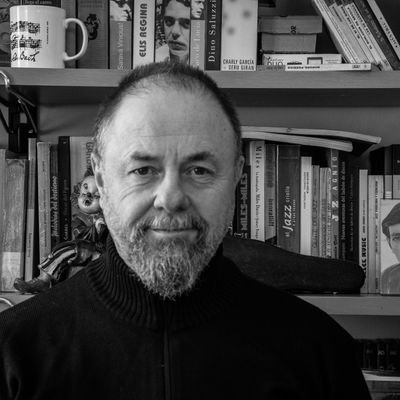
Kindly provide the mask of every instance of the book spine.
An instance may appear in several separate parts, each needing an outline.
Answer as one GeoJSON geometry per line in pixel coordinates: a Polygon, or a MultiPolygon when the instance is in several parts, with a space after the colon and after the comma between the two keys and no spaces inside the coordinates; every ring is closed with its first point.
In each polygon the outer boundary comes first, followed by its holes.
{"type": "Polygon", "coordinates": [[[35,5],[48,6],[61,7],[61,0],[20,0],[20,5],[35,5]]]}
{"type": "Polygon", "coordinates": [[[113,0],[109,0],[109,69],[126,70],[133,68],[132,67],[132,0],[126,1],[122,7],[118,6],[117,2],[113,0]]]}
{"type": "Polygon", "coordinates": [[[307,65],[293,65],[289,64],[285,65],[285,71],[371,71],[371,63],[345,63],[343,64],[323,64],[311,65],[313,64],[307,65]]]}
{"type": "Polygon", "coordinates": [[[276,144],[267,142],[266,141],[265,148],[266,155],[265,172],[265,239],[268,243],[272,244],[276,244],[276,144]]]}
{"type": "Polygon", "coordinates": [[[383,198],[383,175],[368,175],[368,238],[369,236],[368,245],[368,266],[369,270],[368,277],[368,287],[369,293],[379,293],[379,285],[377,277],[380,275],[378,261],[380,257],[379,251],[380,229],[379,223],[380,219],[379,215],[380,199],[383,198]]]}
{"type": "Polygon", "coordinates": [[[400,199],[400,175],[392,175],[392,198],[395,199],[400,199]]]}
{"type": "MultiPolygon", "coordinates": [[[[205,69],[205,20],[206,10],[203,10],[200,15],[196,14],[194,9],[195,5],[199,1],[195,0],[191,0],[191,8],[190,47],[190,57],[189,62],[191,65],[203,70],[205,69]]],[[[205,1],[203,4],[206,6],[205,1]]]]}
{"type": "Polygon", "coordinates": [[[327,225],[328,203],[328,190],[327,186],[328,180],[328,167],[320,167],[320,181],[319,188],[320,186],[319,197],[319,252],[319,256],[326,258],[327,256],[327,244],[328,240],[327,235],[327,225]]]}
{"type": "Polygon", "coordinates": [[[2,244],[2,240],[4,232],[3,225],[4,227],[4,212],[5,206],[6,184],[6,149],[0,149],[0,225],[0,279],[1,277],[2,261],[3,251],[2,244]]]}
{"type": "Polygon", "coordinates": [[[318,14],[322,16],[331,35],[331,37],[335,45],[338,50],[349,63],[355,63],[355,59],[349,42],[343,34],[339,28],[336,21],[332,17],[329,9],[327,5],[324,0],[312,0],[312,4],[318,14]]]}
{"type": "Polygon", "coordinates": [[[340,178],[339,169],[339,161],[340,155],[338,150],[332,149],[327,150],[328,162],[329,166],[331,169],[331,216],[332,250],[332,258],[339,259],[339,183],[339,176],[340,178]]]}
{"type": "Polygon", "coordinates": [[[271,53],[292,52],[301,52],[305,53],[314,54],[316,47],[316,41],[317,35],[315,34],[304,35],[300,34],[292,35],[275,34],[265,33],[261,33],[261,48],[263,52],[271,53]]]}
{"type": "MultiPolygon", "coordinates": [[[[88,31],[88,46],[85,53],[77,62],[77,67],[82,68],[107,69],[109,66],[109,20],[108,1],[98,0],[77,0],[77,17],[85,23],[88,31]]],[[[78,48],[80,48],[82,41],[82,35],[80,30],[78,30],[78,48]]]]}
{"type": "Polygon", "coordinates": [[[60,136],[58,140],[58,160],[59,182],[59,195],[60,229],[60,239],[62,242],[71,240],[72,236],[71,235],[72,230],[71,225],[71,186],[70,163],[70,149],[69,136],[60,136]]]}
{"type": "Polygon", "coordinates": [[[339,159],[339,258],[343,260],[347,260],[346,247],[346,242],[347,238],[346,233],[346,193],[347,191],[346,184],[347,164],[345,156],[341,152],[339,159]]]}
{"type": "Polygon", "coordinates": [[[400,69],[400,62],[396,55],[387,38],[380,26],[377,22],[372,12],[364,0],[353,0],[360,13],[367,25],[371,33],[374,37],[377,43],[381,50],[393,69],[400,69]]]}
{"type": "Polygon", "coordinates": [[[327,171],[326,180],[327,178],[326,187],[326,258],[333,258],[333,241],[332,218],[332,171],[330,167],[328,167],[327,171]]]}
{"type": "Polygon", "coordinates": [[[359,172],[359,228],[359,264],[365,273],[366,279],[364,284],[359,291],[362,293],[368,293],[368,282],[369,278],[368,273],[369,273],[368,268],[368,170],[364,169],[360,169],[359,172]]]}
{"type": "Polygon", "coordinates": [[[28,138],[28,175],[27,198],[26,225],[25,252],[25,261],[24,280],[29,281],[38,274],[37,265],[37,256],[36,252],[37,238],[37,216],[36,212],[37,208],[37,173],[36,169],[37,163],[37,154],[36,150],[37,146],[37,138],[28,138]]]}
{"type": "Polygon", "coordinates": [[[301,159],[301,179],[300,183],[301,187],[300,194],[300,222],[301,220],[300,229],[300,253],[306,255],[311,255],[312,239],[312,157],[304,156],[301,159]]]}
{"type": "Polygon", "coordinates": [[[355,37],[351,28],[348,24],[343,10],[344,7],[340,7],[334,0],[328,0],[330,4],[328,6],[331,11],[333,18],[336,18],[338,25],[348,40],[352,49],[355,60],[359,63],[367,61],[365,58],[365,55],[356,37],[355,37]]]}
{"type": "Polygon", "coordinates": [[[223,13],[221,36],[221,71],[256,71],[257,49],[257,17],[258,5],[257,1],[251,0],[241,0],[243,1],[229,2],[226,1],[222,2],[222,15],[223,13]]]}
{"type": "Polygon", "coordinates": [[[245,238],[250,238],[250,220],[251,216],[250,211],[250,182],[251,178],[250,175],[251,173],[249,165],[244,165],[243,170],[242,176],[237,187],[236,192],[236,201],[235,214],[233,226],[233,235],[238,237],[245,238]]]}
{"type": "Polygon", "coordinates": [[[300,145],[283,145],[279,144],[277,147],[277,245],[289,251],[299,253],[300,249],[300,230],[298,209],[300,197],[300,145]]]}
{"type": "Polygon", "coordinates": [[[134,67],[149,63],[154,62],[155,40],[155,0],[134,0],[133,25],[133,49],[132,54],[133,59],[132,62],[134,67]]]}
{"type": "Polygon", "coordinates": [[[205,70],[220,70],[221,64],[220,65],[221,49],[221,27],[222,5],[222,0],[206,0],[206,15],[205,48],[205,70]]]}
{"type": "Polygon", "coordinates": [[[397,39],[378,5],[377,6],[376,0],[366,0],[368,4],[375,16],[383,31],[387,37],[390,43],[398,57],[399,59],[400,57],[400,44],[397,39]]]}
{"type": "Polygon", "coordinates": [[[59,201],[59,192],[58,169],[58,144],[51,144],[50,149],[50,213],[51,249],[53,249],[56,245],[60,243],[60,224],[59,201]]]}
{"type": "Polygon", "coordinates": [[[311,237],[312,235],[311,250],[311,255],[318,257],[319,255],[319,222],[320,218],[319,209],[320,197],[319,199],[320,193],[320,165],[313,165],[312,174],[312,232],[311,237]]]}
{"type": "Polygon", "coordinates": [[[249,151],[250,155],[251,179],[251,186],[250,184],[251,194],[250,198],[251,204],[251,219],[250,230],[251,238],[256,240],[265,241],[265,191],[264,187],[265,177],[265,141],[250,141],[250,147],[249,151]]]}
{"type": "Polygon", "coordinates": [[[353,12],[359,24],[363,37],[371,51],[372,55],[381,69],[386,71],[393,70],[389,62],[379,46],[370,30],[354,2],[353,0],[349,5],[353,12]]]}
{"type": "Polygon", "coordinates": [[[293,35],[298,34],[315,34],[322,33],[322,18],[319,16],[310,15],[308,16],[260,16],[259,18],[258,31],[276,34],[289,34],[293,35]]]}
{"type": "Polygon", "coordinates": [[[27,190],[28,160],[24,159],[6,159],[6,180],[5,207],[3,211],[3,222],[2,224],[3,234],[1,246],[2,250],[2,258],[0,262],[1,267],[0,272],[0,291],[16,291],[13,286],[15,279],[23,277],[24,271],[25,247],[26,200],[27,190]]]}
{"type": "Polygon", "coordinates": [[[276,53],[274,54],[263,54],[262,59],[262,65],[271,67],[271,69],[284,69],[286,64],[307,64],[305,65],[314,64],[338,64],[342,63],[342,54],[298,54],[296,53],[294,54],[276,53]]]}
{"type": "Polygon", "coordinates": [[[39,241],[39,261],[43,262],[47,257],[51,251],[51,238],[50,215],[50,143],[46,142],[38,142],[37,144],[38,192],[38,219],[39,241]]]}
{"type": "MultiPolygon", "coordinates": [[[[77,38],[77,28],[75,24],[68,24],[66,32],[66,51],[69,56],[75,55],[77,52],[76,42],[77,38]]],[[[66,0],[61,0],[60,4],[62,8],[66,11],[66,18],[76,18],[77,14],[76,5],[76,1],[66,0]]],[[[65,62],[65,66],[68,68],[76,68],[76,60],[65,62]]]]}
{"type": "Polygon", "coordinates": [[[391,173],[394,175],[400,175],[400,144],[392,144],[391,146],[390,144],[392,155],[392,169],[391,173]]]}

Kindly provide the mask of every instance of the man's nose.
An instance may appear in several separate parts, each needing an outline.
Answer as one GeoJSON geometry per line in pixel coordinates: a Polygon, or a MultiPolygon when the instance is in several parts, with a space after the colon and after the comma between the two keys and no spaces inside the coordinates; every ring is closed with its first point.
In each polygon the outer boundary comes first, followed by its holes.
{"type": "Polygon", "coordinates": [[[190,200],[187,194],[185,193],[182,182],[178,174],[167,174],[162,180],[158,186],[156,195],[154,201],[154,207],[157,209],[161,209],[171,214],[177,212],[186,210],[190,204],[190,200]]]}
{"type": "Polygon", "coordinates": [[[179,21],[175,21],[174,25],[172,27],[172,31],[171,29],[173,37],[176,38],[180,36],[181,34],[181,29],[179,23],[179,21]]]}

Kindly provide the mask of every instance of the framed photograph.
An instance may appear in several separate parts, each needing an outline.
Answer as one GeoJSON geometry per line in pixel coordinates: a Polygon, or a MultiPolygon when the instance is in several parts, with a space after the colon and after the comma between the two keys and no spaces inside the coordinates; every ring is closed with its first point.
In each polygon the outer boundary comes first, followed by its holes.
{"type": "Polygon", "coordinates": [[[381,226],[380,237],[380,258],[381,262],[380,283],[380,288],[381,294],[394,295],[400,295],[400,199],[395,200],[381,199],[380,206],[381,226]]]}

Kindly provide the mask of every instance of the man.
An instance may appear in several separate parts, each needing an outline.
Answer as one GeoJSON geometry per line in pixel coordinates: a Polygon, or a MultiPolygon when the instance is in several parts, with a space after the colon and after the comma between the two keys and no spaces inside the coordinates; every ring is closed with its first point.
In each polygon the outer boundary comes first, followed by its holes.
{"type": "Polygon", "coordinates": [[[197,19],[204,19],[203,13],[204,11],[204,4],[205,0],[192,0],[191,5],[191,14],[192,18],[197,19]]]}
{"type": "Polygon", "coordinates": [[[397,203],[383,220],[382,223],[382,230],[393,253],[399,262],[383,270],[381,278],[381,292],[385,294],[400,294],[400,203],[397,203]]]}
{"type": "Polygon", "coordinates": [[[224,257],[221,243],[233,216],[235,187],[241,175],[242,165],[240,124],[233,106],[207,75],[186,65],[161,63],[142,66],[127,76],[100,111],[95,130],[95,146],[92,162],[104,215],[110,234],[105,253],[82,271],[52,289],[0,314],[0,396],[1,400],[16,399],[214,399],[369,399],[369,394],[356,360],[353,339],[326,314],[298,298],[245,277],[232,262],[224,257]]]}
{"type": "Polygon", "coordinates": [[[156,49],[156,61],[166,61],[188,63],[189,61],[190,39],[190,0],[164,0],[162,6],[162,24],[166,42],[166,44],[156,49]]]}

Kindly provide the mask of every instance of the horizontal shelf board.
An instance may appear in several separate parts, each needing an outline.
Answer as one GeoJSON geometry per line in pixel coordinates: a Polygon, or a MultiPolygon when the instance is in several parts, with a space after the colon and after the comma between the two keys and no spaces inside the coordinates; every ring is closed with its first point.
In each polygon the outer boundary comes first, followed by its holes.
{"type": "MultiPolygon", "coordinates": [[[[244,106],[302,106],[317,105],[330,106],[381,106],[400,105],[400,71],[386,72],[303,72],[267,71],[247,72],[221,72],[210,71],[209,75],[216,80],[219,86],[232,96],[237,105],[244,106]]],[[[39,69],[3,68],[4,73],[10,78],[11,84],[36,101],[44,104],[91,103],[98,103],[116,87],[118,83],[129,71],[90,69],[39,69]]]]}
{"type": "Polygon", "coordinates": [[[306,301],[320,308],[331,315],[343,315],[388,316],[400,316],[400,296],[363,295],[301,295],[300,297],[306,301]]]}

